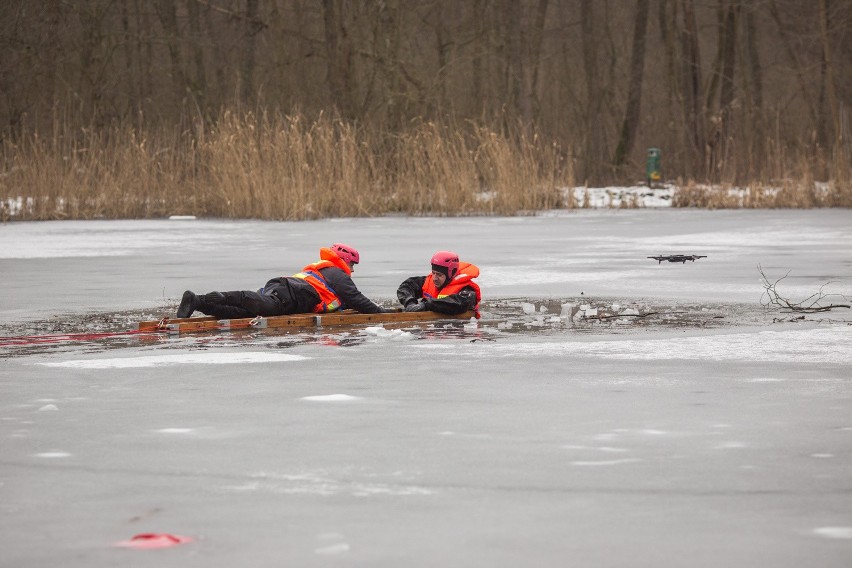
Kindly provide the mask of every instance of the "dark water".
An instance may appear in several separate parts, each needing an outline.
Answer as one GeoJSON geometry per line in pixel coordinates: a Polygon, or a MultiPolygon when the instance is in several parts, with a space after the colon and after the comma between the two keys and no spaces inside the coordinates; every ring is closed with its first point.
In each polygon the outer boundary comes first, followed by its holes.
{"type": "MultiPolygon", "coordinates": [[[[484,302],[481,307],[482,318],[476,322],[450,320],[446,321],[387,324],[383,328],[403,330],[413,335],[415,340],[442,339],[465,341],[495,341],[507,335],[616,334],[631,334],[670,329],[710,329],[788,321],[794,318],[753,305],[728,305],[704,303],[656,303],[649,301],[583,297],[546,300],[515,297],[484,302]]],[[[163,306],[162,309],[80,314],[73,314],[29,322],[0,324],[0,359],[43,353],[73,352],[80,354],[142,346],[177,349],[232,346],[256,343],[269,348],[281,349],[310,344],[352,347],[370,340],[366,325],[306,330],[273,329],[218,331],[192,334],[140,333],[135,330],[139,321],[159,319],[174,312],[174,306],[163,306]]]]}

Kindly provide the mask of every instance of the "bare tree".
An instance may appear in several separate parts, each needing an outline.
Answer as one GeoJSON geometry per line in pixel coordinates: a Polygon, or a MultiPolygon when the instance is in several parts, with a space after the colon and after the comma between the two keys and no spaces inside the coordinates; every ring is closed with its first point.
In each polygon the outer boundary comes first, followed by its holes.
{"type": "Polygon", "coordinates": [[[621,166],[626,162],[627,158],[633,147],[640,118],[643,79],[644,75],[645,45],[649,6],[649,0],[637,0],[634,26],[627,100],[624,118],[620,135],[613,162],[615,166],[621,166]]]}
{"type": "Polygon", "coordinates": [[[719,0],[718,38],[718,53],[711,87],[708,91],[708,99],[705,106],[707,113],[711,115],[713,127],[712,137],[709,141],[708,174],[712,176],[716,175],[725,165],[730,124],[734,99],[734,75],[736,51],[738,0],[719,0]],[[712,98],[717,86],[719,91],[719,100],[718,111],[714,111],[712,98]]]}
{"type": "Polygon", "coordinates": [[[243,51],[241,61],[241,91],[244,104],[251,104],[254,99],[254,84],[256,49],[256,37],[265,27],[264,23],[260,18],[258,14],[258,0],[246,0],[246,7],[244,23],[244,28],[243,51]]]}
{"type": "Polygon", "coordinates": [[[581,146],[584,150],[582,166],[583,178],[587,180],[600,175],[601,158],[605,155],[605,145],[606,134],[603,130],[602,116],[604,108],[604,76],[599,61],[601,49],[601,34],[597,25],[596,10],[597,4],[591,0],[581,0],[580,7],[583,70],[586,88],[582,130],[583,138],[581,146]]]}
{"type": "Polygon", "coordinates": [[[332,98],[338,110],[344,116],[353,117],[355,111],[353,76],[353,48],[351,42],[349,26],[346,16],[348,3],[344,0],[323,0],[323,8],[327,64],[327,79],[332,98]]]}
{"type": "Polygon", "coordinates": [[[694,157],[693,164],[698,166],[701,170],[706,171],[705,159],[706,145],[706,139],[702,99],[703,84],[701,60],[699,50],[699,39],[693,0],[680,0],[680,7],[682,11],[682,26],[679,31],[682,64],[681,71],[681,92],[685,129],[684,133],[686,146],[691,149],[694,157]]]}
{"type": "Polygon", "coordinates": [[[202,108],[206,106],[205,101],[208,95],[208,90],[201,20],[201,13],[197,0],[186,0],[186,5],[190,37],[192,58],[194,71],[190,89],[198,107],[202,108]]]}
{"type": "Polygon", "coordinates": [[[830,38],[828,16],[827,0],[819,0],[820,39],[821,39],[823,59],[822,63],[824,87],[829,103],[829,118],[826,122],[830,125],[834,135],[833,146],[835,152],[839,152],[842,145],[842,131],[839,108],[835,87],[835,77],[834,62],[830,38]]]}
{"type": "Polygon", "coordinates": [[[178,27],[176,4],[171,0],[155,0],[154,7],[160,23],[165,33],[166,44],[168,49],[170,65],[170,74],[172,82],[172,95],[175,103],[179,109],[183,99],[186,83],[184,76],[182,57],[179,41],[180,33],[178,27]]]}
{"type": "MultiPolygon", "coordinates": [[[[816,126],[819,122],[819,118],[817,110],[817,106],[813,100],[806,75],[805,66],[800,60],[800,56],[796,49],[796,43],[793,38],[790,30],[790,26],[784,21],[780,13],[776,0],[769,0],[769,8],[770,14],[775,22],[781,39],[780,43],[780,47],[786,54],[788,59],[793,67],[793,72],[799,87],[799,92],[805,103],[806,111],[810,117],[812,125],[816,126]]],[[[818,137],[821,141],[824,136],[818,134],[818,137]]]]}
{"type": "Polygon", "coordinates": [[[402,130],[417,119],[444,119],[462,129],[471,124],[523,126],[551,139],[564,149],[581,182],[601,183],[637,173],[630,169],[643,159],[640,147],[660,145],[660,139],[676,141],[666,151],[667,172],[688,179],[741,180],[743,175],[809,179],[821,175],[843,184],[852,168],[852,150],[847,139],[852,95],[852,1],[759,0],[467,0],[74,0],[8,0],[0,3],[0,137],[38,130],[42,135],[58,125],[111,124],[113,120],[133,120],[136,126],[178,125],[199,112],[207,118],[248,103],[254,109],[313,116],[331,109],[365,128],[402,130]]]}
{"type": "Polygon", "coordinates": [[[765,146],[764,123],[763,74],[759,50],[758,29],[756,23],[756,6],[751,3],[746,3],[743,8],[744,12],[744,48],[746,64],[742,73],[743,91],[747,105],[748,126],[746,131],[750,133],[747,137],[749,159],[748,164],[750,169],[748,175],[749,179],[762,178],[760,160],[763,155],[765,146]]]}
{"type": "Polygon", "coordinates": [[[524,120],[531,125],[537,122],[539,118],[540,104],[538,93],[544,31],[548,8],[548,0],[538,0],[535,9],[534,15],[531,19],[527,43],[527,61],[525,77],[523,101],[522,107],[524,120]]]}

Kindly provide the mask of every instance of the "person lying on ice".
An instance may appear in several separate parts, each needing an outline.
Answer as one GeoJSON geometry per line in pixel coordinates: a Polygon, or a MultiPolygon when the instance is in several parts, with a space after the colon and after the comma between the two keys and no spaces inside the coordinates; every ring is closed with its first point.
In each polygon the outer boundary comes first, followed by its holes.
{"type": "Polygon", "coordinates": [[[459,314],[472,309],[479,319],[479,304],[481,300],[480,287],[472,280],[480,274],[478,266],[465,262],[460,262],[457,253],[450,251],[439,251],[431,259],[431,273],[426,276],[417,276],[411,277],[402,282],[397,291],[397,296],[407,312],[430,311],[447,314],[459,314]]]}
{"type": "Polygon", "coordinates": [[[308,265],[300,272],[290,277],[273,278],[259,291],[244,291],[212,292],[198,296],[189,290],[184,293],[176,314],[178,318],[188,318],[196,311],[222,319],[234,319],[261,316],[265,317],[301,313],[325,313],[348,308],[364,313],[396,312],[396,309],[385,309],[373,302],[362,294],[351,279],[351,274],[360,259],[358,251],[349,245],[338,243],[320,249],[320,261],[308,265]]]}

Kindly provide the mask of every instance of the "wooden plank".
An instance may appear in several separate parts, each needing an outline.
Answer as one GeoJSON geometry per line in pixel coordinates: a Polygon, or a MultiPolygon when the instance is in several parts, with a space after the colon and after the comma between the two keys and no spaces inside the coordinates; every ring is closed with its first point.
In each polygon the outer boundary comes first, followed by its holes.
{"type": "Polygon", "coordinates": [[[300,315],[284,316],[276,316],[268,318],[265,318],[267,328],[286,328],[315,327],[315,316],[312,314],[298,314],[300,315]]]}
{"type": "Polygon", "coordinates": [[[226,320],[218,320],[212,317],[185,318],[181,319],[139,322],[139,331],[166,331],[171,333],[203,332],[205,331],[254,328],[258,329],[271,328],[309,329],[309,328],[388,323],[402,323],[443,320],[465,320],[475,316],[471,311],[456,315],[441,314],[434,312],[404,312],[369,314],[361,314],[349,309],[341,313],[323,314],[299,314],[261,318],[245,318],[226,320]]]}
{"type": "MultiPolygon", "coordinates": [[[[197,323],[201,321],[220,321],[215,316],[207,316],[184,318],[170,318],[167,316],[160,320],[148,320],[140,321],[137,325],[137,329],[141,331],[156,331],[162,326],[169,324],[181,324],[186,322],[197,323]]],[[[297,317],[311,317],[317,314],[309,313],[311,314],[294,314],[291,316],[275,316],[266,319],[297,317]]],[[[348,309],[337,312],[340,314],[358,314],[355,310],[348,309]]],[[[232,322],[238,322],[243,320],[250,321],[250,318],[231,319],[232,322]]]]}
{"type": "Polygon", "coordinates": [[[178,324],[186,322],[213,321],[217,321],[217,318],[210,316],[204,316],[206,317],[186,318],[173,318],[165,317],[160,320],[150,320],[140,321],[137,326],[138,331],[157,331],[162,325],[171,324],[178,324]]]}
{"type": "Polygon", "coordinates": [[[220,329],[219,321],[214,318],[196,318],[198,321],[185,321],[177,323],[170,323],[166,325],[166,330],[171,333],[201,331],[208,331],[220,329]]]}
{"type": "Polygon", "coordinates": [[[389,313],[367,314],[325,314],[317,315],[317,327],[382,323],[412,322],[442,320],[446,320],[450,319],[454,320],[467,319],[474,316],[473,312],[466,312],[462,314],[454,315],[444,314],[427,311],[422,312],[405,312],[389,313]]]}

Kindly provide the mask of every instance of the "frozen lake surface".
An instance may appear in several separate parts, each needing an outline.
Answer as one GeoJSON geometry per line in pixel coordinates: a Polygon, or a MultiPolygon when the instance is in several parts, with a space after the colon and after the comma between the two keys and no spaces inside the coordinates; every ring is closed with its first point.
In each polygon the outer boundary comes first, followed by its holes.
{"type": "Polygon", "coordinates": [[[0,566],[372,566],[672,566],[852,566],[852,315],[847,308],[806,315],[763,309],[759,266],[785,297],[800,301],[823,289],[833,302],[848,304],[852,291],[852,211],[842,210],[782,211],[709,211],[650,209],[562,212],[515,218],[378,218],[289,223],[206,220],[86,221],[0,224],[0,336],[128,330],[139,319],[171,315],[183,290],[258,289],[269,277],[296,272],[330,242],[348,242],[362,251],[354,282],[371,298],[393,305],[397,285],[407,276],[426,273],[432,252],[451,248],[481,268],[484,303],[482,321],[328,330],[310,333],[239,332],[179,337],[128,335],[0,347],[0,566]],[[146,532],[186,537],[187,542],[155,551],[117,545],[146,532]],[[696,262],[657,264],[649,255],[706,254],[696,262]]]}

